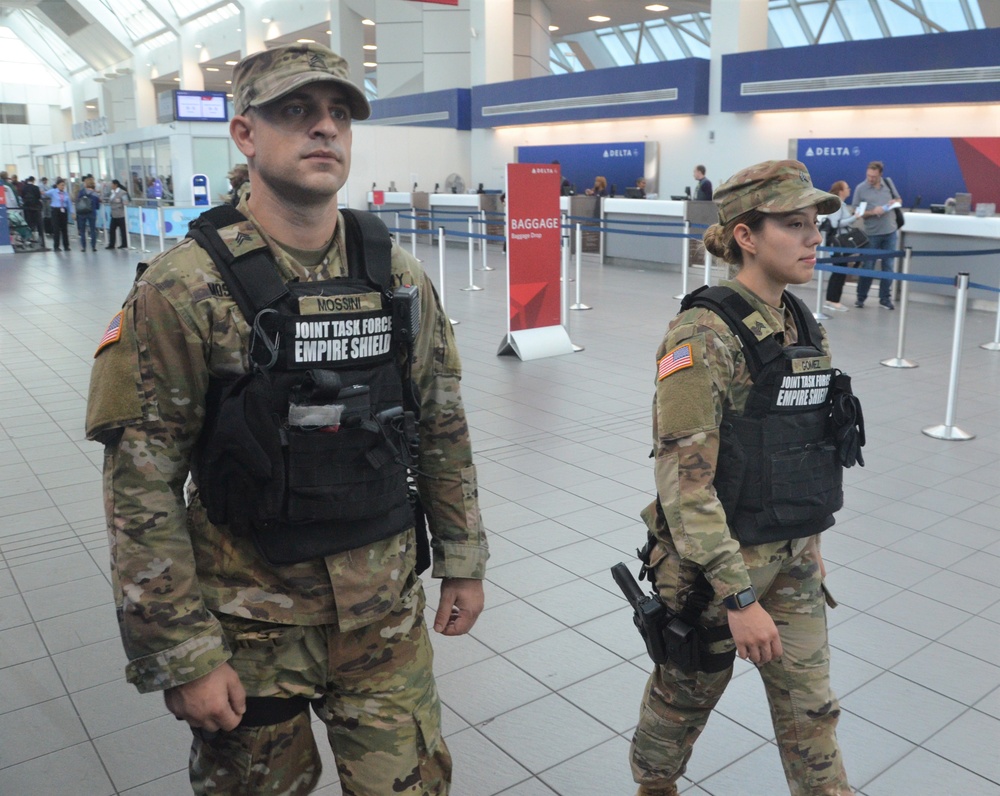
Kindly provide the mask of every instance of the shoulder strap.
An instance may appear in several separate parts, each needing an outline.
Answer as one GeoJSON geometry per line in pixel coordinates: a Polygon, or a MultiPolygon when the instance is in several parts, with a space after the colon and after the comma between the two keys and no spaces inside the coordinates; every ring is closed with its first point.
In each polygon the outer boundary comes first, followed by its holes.
{"type": "Polygon", "coordinates": [[[345,234],[347,245],[348,266],[351,276],[357,278],[364,276],[370,281],[378,285],[383,292],[391,290],[391,255],[392,241],[387,228],[378,216],[369,212],[346,209],[341,210],[345,223],[345,234]]]}
{"type": "Polygon", "coordinates": [[[798,344],[806,343],[820,351],[822,350],[822,334],[818,324],[812,313],[801,299],[787,291],[782,294],[785,305],[791,310],[800,337],[798,344]]]}
{"type": "Polygon", "coordinates": [[[244,215],[229,205],[223,204],[203,213],[189,225],[188,237],[196,241],[212,258],[248,323],[252,324],[261,310],[277,306],[289,293],[287,287],[278,272],[276,261],[268,248],[260,248],[236,259],[218,234],[218,229],[246,220],[244,215]]]}
{"type": "MultiPolygon", "coordinates": [[[[755,378],[764,366],[781,355],[782,348],[772,333],[759,340],[754,330],[761,331],[755,323],[753,330],[746,322],[757,311],[736,291],[725,286],[703,287],[683,298],[682,310],[695,306],[701,306],[711,310],[721,317],[740,341],[747,356],[747,360],[751,373],[751,378],[755,378]]],[[[761,319],[758,324],[764,323],[761,319]]]]}

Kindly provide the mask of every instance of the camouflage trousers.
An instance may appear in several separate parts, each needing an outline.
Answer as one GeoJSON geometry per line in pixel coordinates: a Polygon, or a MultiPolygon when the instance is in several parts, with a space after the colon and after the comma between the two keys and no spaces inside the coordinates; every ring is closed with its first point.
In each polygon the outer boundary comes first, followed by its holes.
{"type": "MultiPolygon", "coordinates": [[[[382,621],[345,634],[330,626],[306,627],[276,625],[219,614],[234,656],[231,661],[249,696],[308,698],[324,726],[335,758],[344,796],[386,796],[390,794],[448,796],[451,776],[451,758],[441,734],[439,699],[432,672],[432,651],[423,618],[424,596],[420,582],[404,594],[399,607],[382,621]]],[[[311,793],[320,777],[321,764],[307,708],[289,720],[263,727],[242,727],[212,735],[195,730],[190,759],[190,781],[197,796],[294,796],[311,793]]]]}
{"type": "MultiPolygon", "coordinates": [[[[758,668],[764,684],[784,771],[792,796],[845,796],[851,793],[836,736],[839,704],[829,685],[829,651],[826,620],[827,595],[819,573],[817,542],[814,537],[797,556],[788,555],[749,573],[759,600],[778,628],[784,656],[758,668]]],[[[685,673],[670,663],[656,667],[648,682],[631,748],[631,764],[634,781],[655,788],[675,783],[685,771],[695,743],[732,676],[732,667],[720,673],[685,673]]],[[[656,567],[657,586],[662,596],[682,594],[691,586],[696,571],[681,562],[673,550],[656,567]]],[[[702,620],[709,626],[726,622],[726,608],[718,601],[707,608],[702,620]]],[[[735,648],[731,639],[712,646],[712,653],[735,648]]]]}

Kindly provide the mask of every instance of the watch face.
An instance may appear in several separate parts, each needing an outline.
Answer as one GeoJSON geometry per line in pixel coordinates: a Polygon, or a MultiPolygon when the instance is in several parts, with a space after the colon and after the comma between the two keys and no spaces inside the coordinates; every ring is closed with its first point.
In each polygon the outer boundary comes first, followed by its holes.
{"type": "Polygon", "coordinates": [[[736,594],[736,600],[740,609],[744,608],[756,601],[755,595],[753,589],[748,589],[736,594]]]}

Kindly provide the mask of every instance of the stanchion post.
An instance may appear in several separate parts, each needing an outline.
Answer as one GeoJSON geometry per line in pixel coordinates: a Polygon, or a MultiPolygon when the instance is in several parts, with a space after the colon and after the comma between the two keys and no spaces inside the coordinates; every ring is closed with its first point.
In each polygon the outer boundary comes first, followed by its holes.
{"type": "MultiPolygon", "coordinates": [[[[560,287],[560,316],[562,325],[567,329],[567,335],[569,328],[567,307],[568,301],[568,285],[569,275],[568,271],[569,263],[569,252],[570,248],[569,243],[570,239],[564,225],[561,231],[561,237],[562,245],[560,263],[561,270],[560,287]]],[[[573,353],[585,350],[583,347],[571,342],[573,353]]]]}
{"type": "MultiPolygon", "coordinates": [[[[445,306],[445,252],[446,248],[445,235],[445,227],[441,225],[438,229],[439,259],[439,294],[442,310],[447,318],[447,312],[445,306]]],[[[449,320],[452,325],[456,325],[460,322],[450,318],[449,320]]]]}
{"type": "Polygon", "coordinates": [[[823,291],[822,293],[824,271],[814,269],[817,279],[816,310],[812,313],[815,320],[826,320],[831,317],[822,312],[823,305],[823,291]]]}
{"type": "Polygon", "coordinates": [[[487,264],[487,247],[488,223],[485,210],[481,210],[482,224],[482,232],[484,236],[481,242],[481,271],[491,271],[495,269],[487,264]]]}
{"type": "Polygon", "coordinates": [[[146,247],[145,243],[144,224],[144,209],[141,204],[139,207],[139,219],[140,241],[140,252],[145,253],[149,251],[146,247]]]}
{"type": "MultiPolygon", "coordinates": [[[[908,360],[904,358],[904,350],[907,316],[908,318],[908,303],[909,281],[904,279],[900,291],[900,306],[898,340],[896,356],[881,361],[882,365],[895,368],[913,368],[918,367],[918,363],[908,360]]],[[[904,255],[902,269],[903,275],[908,275],[910,271],[912,247],[906,247],[904,255]]]]}
{"type": "Polygon", "coordinates": [[[961,271],[957,277],[957,288],[951,362],[945,423],[941,425],[928,427],[921,430],[925,435],[944,440],[961,441],[972,439],[975,435],[968,433],[954,426],[954,420],[961,355],[961,349],[968,295],[969,274],[961,271]]]}
{"type": "Polygon", "coordinates": [[[576,300],[574,304],[570,306],[570,310],[588,310],[592,307],[581,302],[581,274],[582,252],[582,225],[577,221],[575,228],[575,232],[576,250],[575,254],[576,280],[576,300]]]}
{"type": "Polygon", "coordinates": [[[599,245],[599,261],[602,266],[605,264],[605,253],[606,247],[605,245],[606,225],[603,197],[598,197],[599,207],[599,224],[598,229],[599,233],[598,237],[599,245]]]}
{"type": "Polygon", "coordinates": [[[479,291],[484,288],[475,285],[474,278],[474,248],[473,225],[473,217],[469,216],[467,221],[468,235],[468,256],[469,286],[460,289],[464,291],[479,291]]]}
{"type": "Polygon", "coordinates": [[[411,237],[411,252],[414,258],[416,258],[417,223],[416,209],[411,206],[411,226],[412,230],[411,237]]]}
{"type": "Polygon", "coordinates": [[[681,277],[682,287],[681,294],[673,297],[680,300],[688,293],[688,271],[690,264],[690,221],[684,220],[684,237],[682,241],[681,272],[681,277]]]}
{"type": "Polygon", "coordinates": [[[996,351],[1000,351],[1000,293],[997,294],[998,303],[997,316],[993,341],[981,344],[980,347],[987,350],[996,351]]]}
{"type": "Polygon", "coordinates": [[[157,223],[159,240],[160,252],[165,251],[165,228],[163,208],[161,204],[158,203],[157,210],[157,223]]]}
{"type": "Polygon", "coordinates": [[[705,286],[711,286],[712,255],[706,249],[705,254],[705,286]]]}

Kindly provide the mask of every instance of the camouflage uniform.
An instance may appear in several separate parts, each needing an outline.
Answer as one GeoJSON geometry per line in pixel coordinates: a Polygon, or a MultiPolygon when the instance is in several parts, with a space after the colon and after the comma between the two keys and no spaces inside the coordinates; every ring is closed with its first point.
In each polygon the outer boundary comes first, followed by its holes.
{"type": "MultiPolygon", "coordinates": [[[[440,732],[440,709],[431,671],[431,652],[422,615],[423,591],[415,572],[414,530],[341,554],[284,567],[269,566],[249,540],[209,523],[194,485],[185,486],[194,447],[205,419],[205,399],[209,378],[231,379],[248,371],[249,328],[209,256],[189,240],[156,257],[128,294],[120,319],[120,339],[99,349],[92,376],[87,423],[87,436],[105,443],[104,487],[119,624],[128,659],[127,679],[143,692],[167,689],[199,678],[227,661],[238,671],[249,696],[303,696],[322,700],[314,708],[327,725],[346,794],[447,794],[451,763],[440,732]]],[[[475,469],[459,390],[460,364],[453,334],[431,284],[415,259],[395,245],[392,251],[393,283],[420,286],[422,326],[414,348],[412,376],[422,398],[418,483],[432,533],[433,577],[483,578],[488,553],[477,502],[475,469]]],[[[320,774],[306,712],[293,721],[271,727],[222,733],[206,743],[197,731],[192,751],[192,780],[198,793],[308,793],[320,774]],[[246,776],[269,780],[268,788],[251,787],[246,776]]],[[[242,199],[238,209],[250,220],[220,232],[234,249],[268,243],[284,280],[319,281],[348,274],[342,216],[329,249],[321,254],[286,249],[265,234],[242,199]]]]}
{"type": "MultiPolygon", "coordinates": [[[[652,503],[642,514],[656,540],[651,559],[659,595],[673,609],[680,610],[700,571],[704,573],[717,596],[701,617],[706,627],[727,624],[727,611],[721,599],[754,585],[760,603],[777,625],[784,652],[782,658],[759,667],[767,692],[779,750],[792,794],[851,794],[834,732],[840,708],[829,684],[829,655],[825,611],[828,599],[819,574],[819,535],[789,541],[742,547],[727,528],[726,516],[713,487],[724,407],[741,413],[753,384],[739,341],[722,318],[705,308],[691,308],[675,318],[659,348],[657,361],[687,342],[691,345],[693,363],[658,379],[654,410],[655,473],[662,518],[652,503]]],[[[694,744],[729,681],[732,672],[686,674],[671,663],[655,668],[648,683],[630,753],[635,781],[654,789],[676,782],[684,772],[694,744]]],[[[736,281],[723,283],[739,292],[758,311],[772,332],[783,332],[785,346],[796,343],[796,329],[789,311],[773,309],[736,281]]],[[[713,644],[712,653],[734,649],[732,640],[713,644]]]]}

